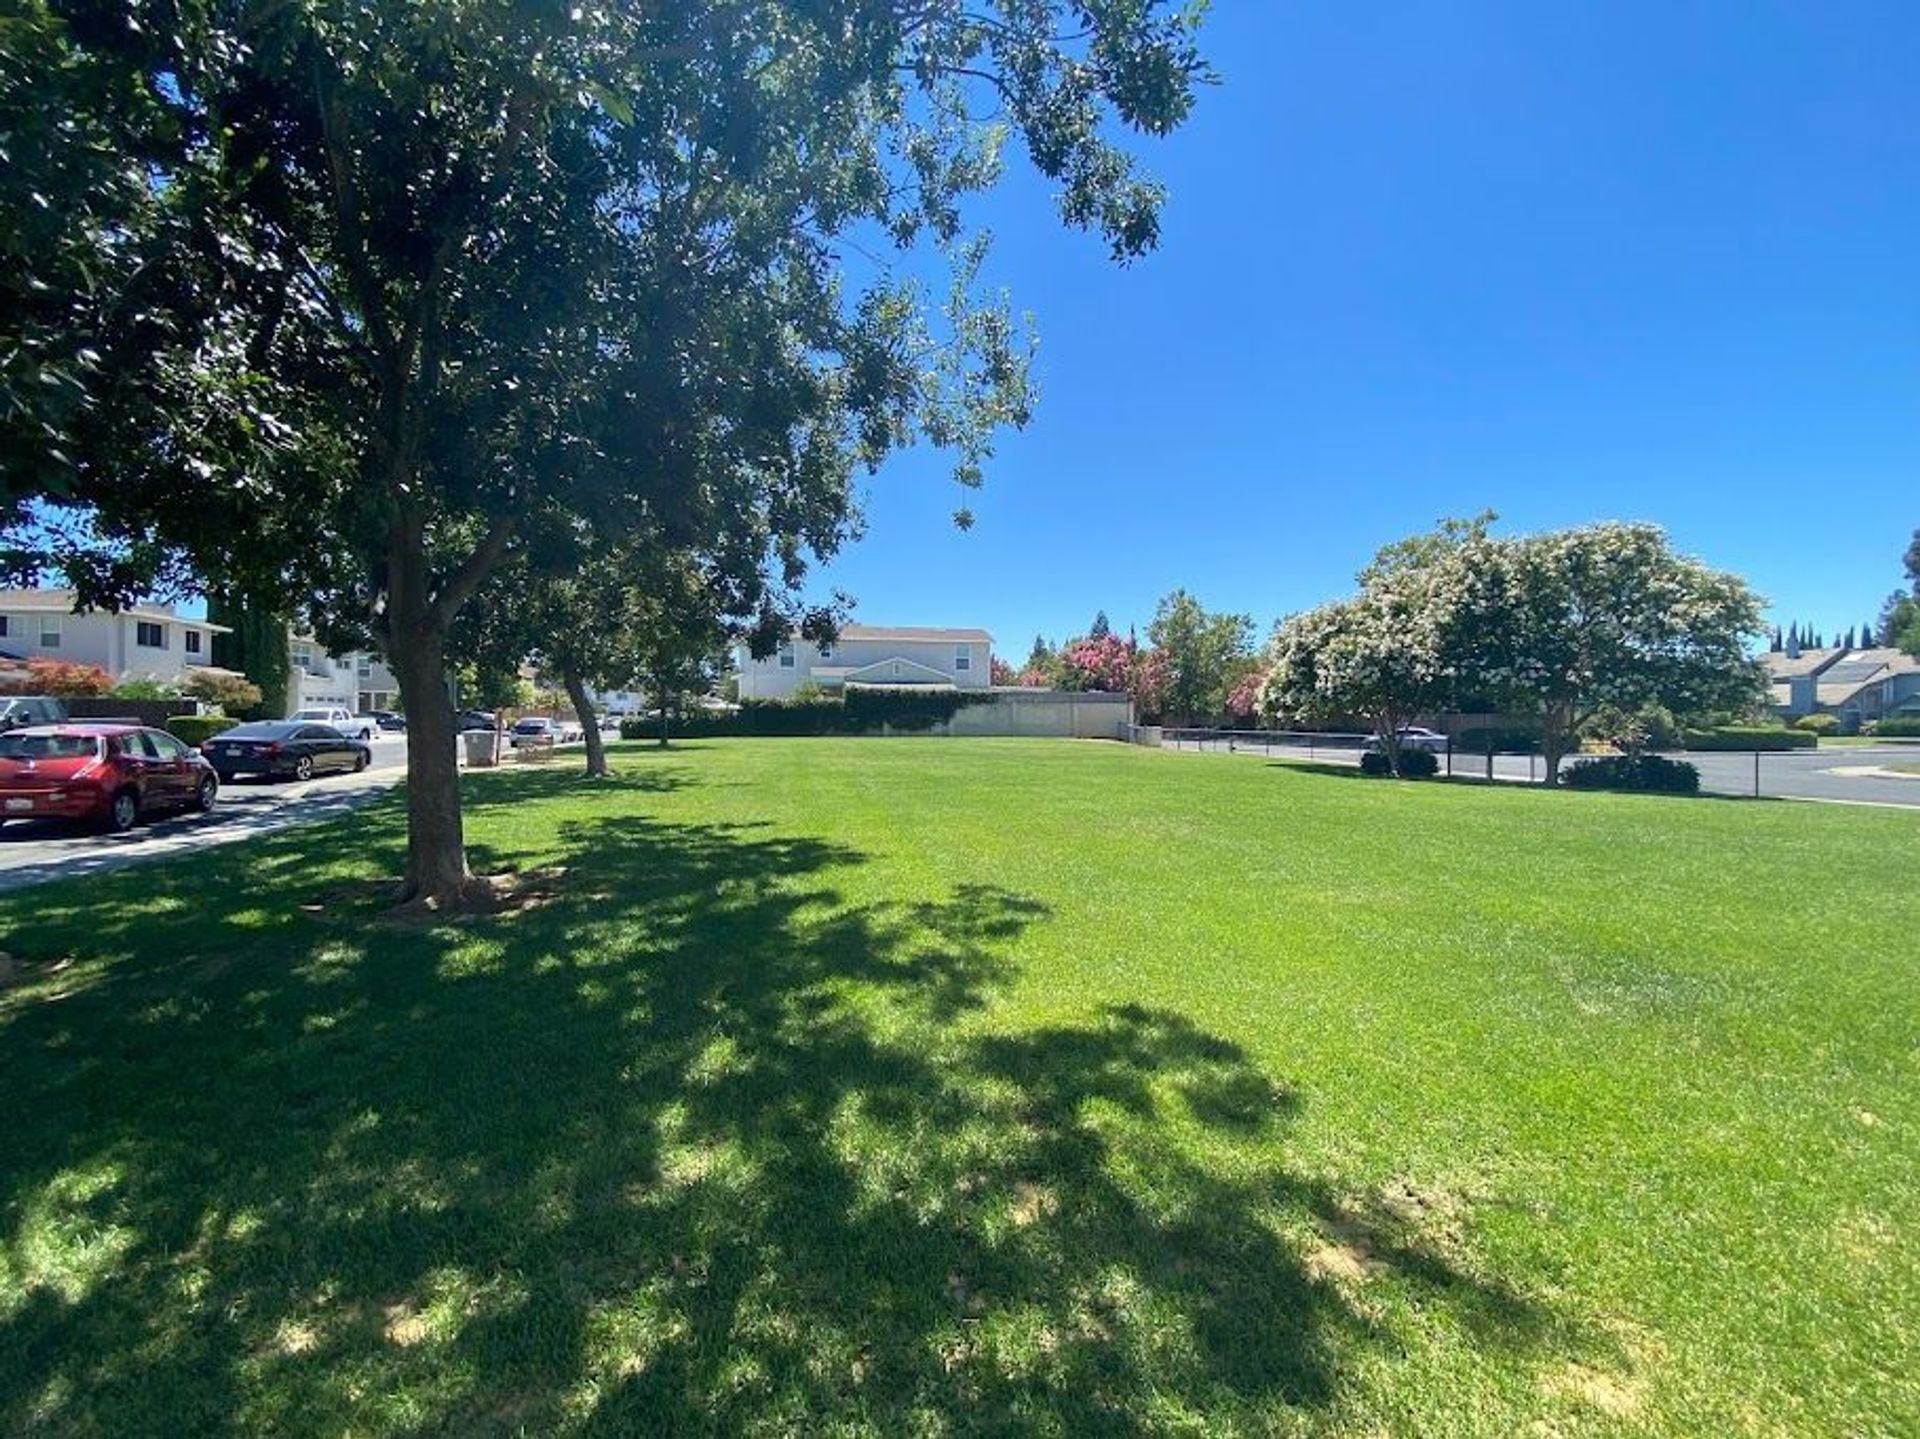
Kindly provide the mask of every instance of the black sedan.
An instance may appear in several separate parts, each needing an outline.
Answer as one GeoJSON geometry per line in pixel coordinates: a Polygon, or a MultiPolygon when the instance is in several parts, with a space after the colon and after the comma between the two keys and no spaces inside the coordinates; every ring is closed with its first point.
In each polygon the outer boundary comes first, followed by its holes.
{"type": "Polygon", "coordinates": [[[304,781],[322,773],[366,770],[372,759],[368,744],[351,739],[327,725],[290,721],[245,723],[204,741],[200,750],[224,781],[249,773],[304,781]]]}

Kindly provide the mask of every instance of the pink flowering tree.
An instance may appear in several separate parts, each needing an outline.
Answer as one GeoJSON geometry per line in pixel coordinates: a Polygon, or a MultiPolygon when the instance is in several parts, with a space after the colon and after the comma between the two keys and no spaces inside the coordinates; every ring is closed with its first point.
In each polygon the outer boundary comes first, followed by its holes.
{"type": "Polygon", "coordinates": [[[1104,636],[1080,638],[1069,642],[1060,652],[1060,687],[1067,690],[1132,693],[1137,651],[1135,643],[1110,633],[1104,636]]]}
{"type": "Polygon", "coordinates": [[[1255,667],[1249,669],[1227,694],[1226,711],[1234,720],[1245,720],[1253,718],[1259,714],[1261,688],[1266,678],[1265,670],[1255,667]]]}

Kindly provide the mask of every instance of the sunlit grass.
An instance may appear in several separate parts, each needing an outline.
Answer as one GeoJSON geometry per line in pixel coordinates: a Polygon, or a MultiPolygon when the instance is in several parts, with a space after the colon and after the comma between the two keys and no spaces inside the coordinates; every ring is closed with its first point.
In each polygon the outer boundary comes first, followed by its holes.
{"type": "Polygon", "coordinates": [[[339,824],[0,900],[0,944],[19,964],[0,1000],[0,1429],[66,1432],[930,1432],[995,1428],[1053,1431],[1889,1433],[1920,1409],[1915,1203],[1920,1187],[1915,816],[1862,809],[1390,783],[1065,741],[746,741],[616,752],[617,780],[597,785],[568,770],[470,776],[470,839],[480,868],[547,872],[522,911],[456,922],[393,921],[374,882],[398,868],[404,824],[393,801],[339,824]]]}

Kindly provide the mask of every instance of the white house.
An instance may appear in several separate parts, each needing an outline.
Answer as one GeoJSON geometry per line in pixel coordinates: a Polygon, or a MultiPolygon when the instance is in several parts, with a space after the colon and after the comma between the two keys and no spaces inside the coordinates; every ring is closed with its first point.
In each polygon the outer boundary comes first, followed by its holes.
{"type": "Polygon", "coordinates": [[[95,610],[74,614],[75,592],[69,589],[0,590],[0,654],[23,660],[41,658],[98,666],[117,680],[146,675],[164,681],[178,680],[195,669],[212,668],[212,637],[227,627],[179,614],[171,604],[142,603],[118,612],[95,610]]]}
{"type": "Polygon", "coordinates": [[[314,637],[294,632],[289,637],[290,663],[288,709],[339,707],[358,714],[395,709],[398,699],[398,683],[387,666],[378,656],[364,651],[332,656],[314,637]]]}
{"type": "Polygon", "coordinates": [[[736,651],[741,700],[785,699],[807,680],[830,694],[850,685],[921,686],[967,689],[988,687],[991,683],[992,637],[983,629],[847,625],[831,645],[820,645],[796,636],[766,659],[754,659],[743,644],[736,651]]]}

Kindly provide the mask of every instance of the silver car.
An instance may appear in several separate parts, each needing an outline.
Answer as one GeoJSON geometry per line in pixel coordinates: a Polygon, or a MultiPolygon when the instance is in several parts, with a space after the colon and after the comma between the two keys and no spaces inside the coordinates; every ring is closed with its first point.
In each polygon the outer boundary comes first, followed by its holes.
{"type": "MultiPolygon", "coordinates": [[[[1422,751],[1437,755],[1446,755],[1450,749],[1448,736],[1443,733],[1416,726],[1404,726],[1395,731],[1399,747],[1403,751],[1422,751]]],[[[1367,739],[1362,749],[1368,752],[1379,752],[1383,746],[1378,736],[1367,739]]]]}

